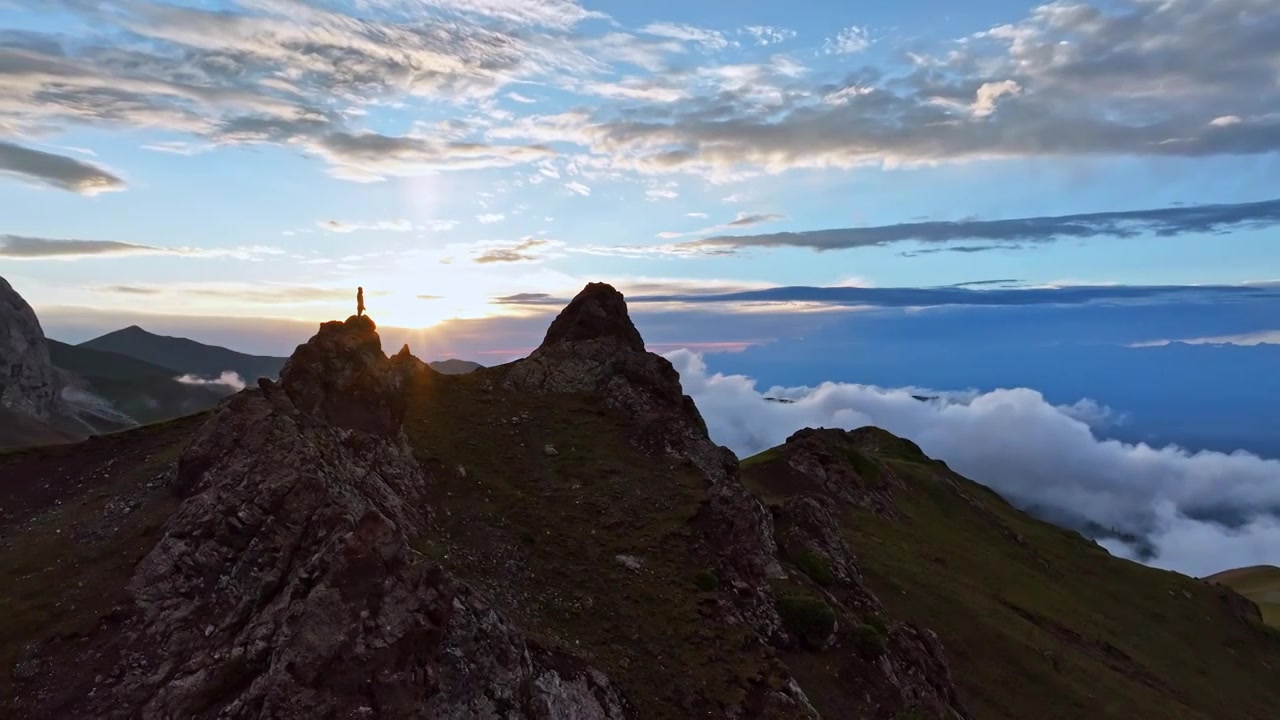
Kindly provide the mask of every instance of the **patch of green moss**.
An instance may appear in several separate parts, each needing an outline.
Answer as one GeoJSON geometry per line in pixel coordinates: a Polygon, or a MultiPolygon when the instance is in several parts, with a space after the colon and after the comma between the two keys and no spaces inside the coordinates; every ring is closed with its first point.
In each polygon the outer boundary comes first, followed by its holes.
{"type": "Polygon", "coordinates": [[[804,547],[798,554],[795,560],[796,566],[806,575],[817,584],[825,587],[833,585],[837,579],[826,558],[814,551],[804,547]]]}
{"type": "Polygon", "coordinates": [[[705,569],[695,574],[694,579],[694,583],[697,588],[704,592],[712,592],[719,588],[719,579],[717,575],[713,570],[705,569]]]}
{"type": "Polygon", "coordinates": [[[886,637],[883,631],[869,623],[860,623],[853,626],[850,633],[855,648],[862,657],[871,660],[878,658],[886,651],[886,637]]]}
{"type": "Polygon", "coordinates": [[[879,465],[872,459],[862,452],[852,447],[843,448],[843,453],[859,476],[865,480],[871,482],[878,482],[881,478],[881,471],[879,465]]]}
{"type": "Polygon", "coordinates": [[[835,630],[836,624],[836,613],[825,600],[810,594],[793,591],[780,595],[777,600],[777,608],[785,628],[800,639],[807,647],[820,649],[835,630]]]}
{"type": "Polygon", "coordinates": [[[875,629],[884,636],[888,636],[888,628],[883,618],[877,614],[870,614],[865,617],[865,623],[875,629]]]}

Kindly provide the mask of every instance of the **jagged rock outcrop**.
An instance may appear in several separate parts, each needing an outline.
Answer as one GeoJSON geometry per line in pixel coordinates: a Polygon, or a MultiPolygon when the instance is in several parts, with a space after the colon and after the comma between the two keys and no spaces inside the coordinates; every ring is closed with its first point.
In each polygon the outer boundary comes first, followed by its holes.
{"type": "Polygon", "coordinates": [[[50,360],[44,334],[34,311],[4,278],[0,277],[0,407],[47,422],[57,422],[65,410],[61,406],[56,372],[50,360]]]}
{"type": "Polygon", "coordinates": [[[389,360],[368,317],[324,324],[317,335],[295,352],[277,383],[267,381],[226,401],[196,435],[177,465],[173,487],[184,500],[167,524],[164,536],[139,564],[130,585],[135,605],[123,610],[114,650],[120,662],[94,693],[72,708],[76,717],[364,718],[621,718],[625,705],[606,677],[582,660],[531,642],[469,589],[410,546],[429,521],[424,495],[431,480],[415,461],[402,432],[404,370],[410,357],[389,360]]]}

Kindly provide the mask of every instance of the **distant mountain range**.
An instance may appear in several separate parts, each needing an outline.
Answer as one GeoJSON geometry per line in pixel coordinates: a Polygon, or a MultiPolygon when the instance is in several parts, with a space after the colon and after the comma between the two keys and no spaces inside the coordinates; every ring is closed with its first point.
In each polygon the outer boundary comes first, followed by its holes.
{"type": "MultiPolygon", "coordinates": [[[[152,423],[205,411],[259,378],[277,378],[288,358],[252,355],[179,337],[161,336],[134,325],[76,345],[46,338],[33,309],[0,277],[0,449],[77,441],[89,436],[152,423]]],[[[482,367],[479,363],[452,359],[428,363],[441,374],[466,374],[482,367]]]]}
{"type": "Polygon", "coordinates": [[[177,380],[189,374],[175,369],[154,364],[129,355],[95,349],[86,344],[77,346],[49,339],[50,358],[54,366],[65,373],[64,378],[69,386],[77,386],[105,400],[141,425],[207,410],[237,390],[237,386],[220,383],[196,384],[177,380]]]}
{"type": "Polygon", "coordinates": [[[249,355],[217,346],[208,345],[184,338],[153,334],[137,326],[131,326],[82,343],[77,347],[123,355],[150,363],[155,367],[173,369],[177,375],[192,375],[204,378],[218,378],[223,372],[232,372],[240,376],[246,383],[252,383],[261,377],[276,378],[288,358],[249,355]]]}

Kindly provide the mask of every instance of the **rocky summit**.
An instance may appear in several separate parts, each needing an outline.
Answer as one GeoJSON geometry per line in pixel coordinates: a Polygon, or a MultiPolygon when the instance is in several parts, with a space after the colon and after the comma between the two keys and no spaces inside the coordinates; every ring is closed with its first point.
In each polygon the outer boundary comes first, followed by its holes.
{"type": "MultiPolygon", "coordinates": [[[[1033,717],[1005,712],[1035,705],[971,669],[980,651],[949,616],[936,632],[928,599],[949,590],[892,581],[895,563],[936,565],[898,550],[882,561],[864,532],[872,523],[911,526],[919,512],[912,498],[936,496],[1000,537],[994,563],[1025,552],[1065,567],[1054,551],[1034,549],[1049,527],[1022,515],[884,431],[803,431],[784,446],[744,463],[713,442],[671,363],[645,350],[620,292],[592,283],[554,320],[542,345],[522,361],[454,376],[437,372],[404,350],[388,358],[371,318],[326,323],[292,354],[276,382],[264,379],[207,413],[63,446],[0,454],[0,714],[24,718],[474,718],[549,720],[635,718],[914,718],[1033,717]]],[[[1280,657],[1280,644],[1245,613],[1226,611],[1223,596],[1249,602],[1216,587],[1195,593],[1192,612],[1211,612],[1198,632],[1232,640],[1233,661],[1220,649],[1187,660],[1208,675],[1239,672],[1257,684],[1234,708],[1215,715],[1116,641],[1108,651],[1083,623],[1063,628],[1146,686],[1172,691],[1179,717],[1253,718],[1280,686],[1264,682],[1280,657]]],[[[1070,700],[1079,717],[1125,717],[1067,691],[1083,678],[1074,654],[1055,654],[1063,688],[1038,695],[1045,709],[1070,700]]],[[[1098,577],[1149,573],[1080,539],[1066,553],[1099,563],[1098,577]]],[[[1022,599],[1019,606],[1049,629],[1066,620],[1022,599]]],[[[1160,631],[1185,631],[1180,614],[1160,631]]]]}

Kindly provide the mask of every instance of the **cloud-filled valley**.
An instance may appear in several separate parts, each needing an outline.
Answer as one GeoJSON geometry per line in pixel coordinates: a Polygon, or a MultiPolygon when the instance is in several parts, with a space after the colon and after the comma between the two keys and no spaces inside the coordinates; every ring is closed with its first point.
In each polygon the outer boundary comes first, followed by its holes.
{"type": "MultiPolygon", "coordinates": [[[[1207,575],[1227,568],[1273,562],[1280,538],[1280,461],[1246,453],[1188,452],[1176,447],[1155,447],[1103,439],[1112,411],[1084,399],[1072,405],[1054,406],[1032,389],[1014,388],[982,393],[949,393],[917,388],[890,389],[846,383],[825,383],[817,386],[759,388],[748,376],[715,374],[700,355],[684,350],[666,354],[679,371],[686,392],[692,396],[707,421],[712,438],[744,458],[783,442],[791,433],[804,427],[854,428],[872,424],[913,440],[930,456],[944,460],[954,470],[995,489],[1015,504],[1058,519],[1088,520],[1103,528],[1144,538],[1156,551],[1146,562],[1194,575],[1207,575]],[[768,402],[765,398],[786,398],[790,403],[768,402]],[[912,395],[939,398],[923,402],[912,395]]],[[[1143,549],[1109,537],[1102,543],[1117,554],[1139,558],[1143,549]]]]}

